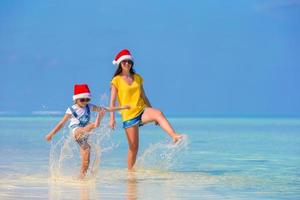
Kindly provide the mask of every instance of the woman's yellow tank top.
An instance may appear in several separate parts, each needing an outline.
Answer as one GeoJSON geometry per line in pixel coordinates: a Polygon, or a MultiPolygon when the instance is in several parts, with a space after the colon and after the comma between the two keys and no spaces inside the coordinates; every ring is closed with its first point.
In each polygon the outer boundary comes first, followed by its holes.
{"type": "Polygon", "coordinates": [[[122,106],[128,105],[132,108],[124,110],[121,111],[121,113],[123,122],[134,118],[140,114],[144,109],[147,106],[144,100],[141,95],[142,95],[142,88],[143,80],[141,76],[137,74],[134,74],[133,79],[134,79],[131,85],[128,84],[120,75],[116,76],[112,79],[111,84],[116,87],[117,91],[117,94],[119,105],[122,106]]]}

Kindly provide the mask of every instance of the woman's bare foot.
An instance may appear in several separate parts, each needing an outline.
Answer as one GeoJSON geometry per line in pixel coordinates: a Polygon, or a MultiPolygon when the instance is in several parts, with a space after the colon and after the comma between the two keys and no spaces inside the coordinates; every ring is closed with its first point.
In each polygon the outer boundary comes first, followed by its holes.
{"type": "Polygon", "coordinates": [[[183,136],[179,134],[177,134],[171,139],[173,139],[173,143],[177,143],[183,136]]]}
{"type": "Polygon", "coordinates": [[[133,172],[137,171],[133,168],[129,169],[127,169],[127,172],[133,172]]]}
{"type": "Polygon", "coordinates": [[[78,177],[79,180],[83,180],[85,178],[86,174],[87,173],[80,173],[80,175],[78,177]]]}

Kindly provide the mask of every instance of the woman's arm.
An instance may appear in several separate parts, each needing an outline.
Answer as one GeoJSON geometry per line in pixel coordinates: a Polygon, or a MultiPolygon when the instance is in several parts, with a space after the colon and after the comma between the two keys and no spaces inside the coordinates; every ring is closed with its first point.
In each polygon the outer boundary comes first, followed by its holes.
{"type": "Polygon", "coordinates": [[[45,138],[48,142],[49,141],[52,139],[53,135],[55,135],[64,125],[70,118],[72,116],[69,114],[65,114],[65,115],[57,125],[45,136],[45,138]]]}
{"type": "Polygon", "coordinates": [[[119,107],[118,106],[116,107],[104,107],[105,110],[109,112],[112,112],[126,109],[130,109],[130,107],[131,106],[128,105],[119,107]]]}
{"type": "Polygon", "coordinates": [[[128,105],[124,106],[118,107],[120,106],[114,107],[103,107],[95,106],[93,107],[93,111],[99,112],[103,110],[102,109],[108,112],[113,112],[126,109],[130,109],[130,106],[128,105]]]}
{"type": "MultiPolygon", "coordinates": [[[[117,89],[113,84],[111,84],[111,88],[110,103],[110,107],[113,108],[114,108],[116,103],[117,89]]],[[[110,124],[111,128],[115,129],[116,125],[114,112],[110,112],[110,124]]]]}
{"type": "Polygon", "coordinates": [[[149,99],[148,99],[143,87],[143,85],[141,85],[141,96],[144,100],[148,107],[152,107],[150,102],[149,99]]]}

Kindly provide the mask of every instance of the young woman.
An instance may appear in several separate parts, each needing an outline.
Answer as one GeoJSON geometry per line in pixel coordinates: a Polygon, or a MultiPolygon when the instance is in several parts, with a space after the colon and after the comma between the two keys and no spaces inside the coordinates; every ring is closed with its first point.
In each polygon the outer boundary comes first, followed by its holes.
{"type": "MultiPolygon", "coordinates": [[[[143,88],[143,80],[141,76],[134,71],[133,67],[134,63],[131,54],[127,49],[123,49],[118,53],[113,62],[113,64],[117,66],[117,69],[115,73],[111,82],[111,90],[110,107],[115,107],[116,99],[118,99],[119,106],[128,105],[130,106],[130,109],[121,111],[123,124],[127,137],[129,149],[128,150],[128,169],[132,170],[135,163],[139,145],[139,126],[150,122],[154,122],[160,126],[172,138],[174,142],[177,142],[182,136],[176,133],[166,118],[160,110],[152,107],[147,97],[143,88]]],[[[116,125],[114,113],[110,113],[110,126],[114,129],[116,125]]]]}

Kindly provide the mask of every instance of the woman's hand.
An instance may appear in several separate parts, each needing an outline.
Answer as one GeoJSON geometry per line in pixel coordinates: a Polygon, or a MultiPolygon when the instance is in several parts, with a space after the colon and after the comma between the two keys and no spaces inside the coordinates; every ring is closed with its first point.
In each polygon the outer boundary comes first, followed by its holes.
{"type": "Polygon", "coordinates": [[[105,108],[101,108],[99,112],[100,117],[103,118],[103,116],[104,116],[106,112],[105,108]]]}
{"type": "Polygon", "coordinates": [[[45,138],[46,141],[50,141],[51,140],[53,135],[50,133],[46,135],[45,138]]]}
{"type": "Polygon", "coordinates": [[[109,124],[112,129],[115,129],[116,127],[116,123],[115,119],[111,118],[110,121],[110,123],[109,124]]]}
{"type": "Polygon", "coordinates": [[[130,105],[126,105],[122,108],[127,109],[131,109],[131,106],[130,105]]]}

